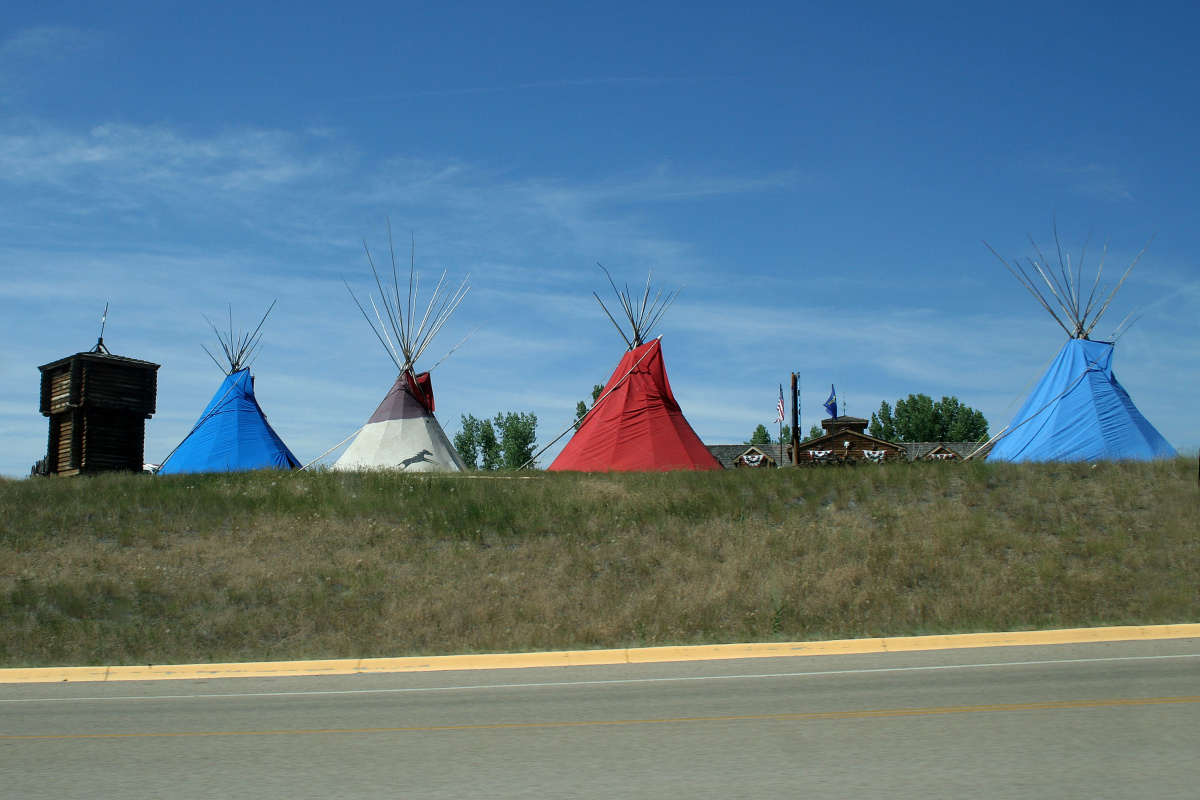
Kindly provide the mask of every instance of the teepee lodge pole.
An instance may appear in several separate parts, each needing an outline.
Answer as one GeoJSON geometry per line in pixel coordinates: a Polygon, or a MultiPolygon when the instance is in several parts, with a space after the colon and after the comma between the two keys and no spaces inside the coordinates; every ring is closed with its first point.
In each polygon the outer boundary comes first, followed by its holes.
{"type": "Polygon", "coordinates": [[[632,350],[645,344],[650,338],[650,334],[684,286],[663,298],[665,283],[661,285],[653,300],[649,299],[652,272],[648,272],[646,287],[640,298],[631,292],[627,283],[623,289],[618,289],[607,269],[597,264],[605,273],[623,311],[630,328],[628,335],[595,292],[592,294],[627,344],[627,349],[632,350]]]}
{"type": "Polygon", "coordinates": [[[273,301],[252,333],[246,334],[239,329],[237,335],[234,334],[232,304],[229,305],[229,328],[227,334],[218,329],[206,316],[205,320],[217,336],[219,346],[224,356],[224,361],[219,360],[206,346],[202,345],[203,349],[227,376],[251,366],[259,348],[262,327],[277,301],[273,301]]]}
{"type": "MultiPolygon", "coordinates": [[[[1107,242],[1102,251],[1099,267],[1086,300],[1082,297],[1082,270],[1091,233],[1087,236],[1073,274],[1069,255],[1064,256],[1055,222],[1054,233],[1058,265],[1052,267],[1030,235],[1028,238],[1038,258],[1027,258],[1028,270],[1015,258],[1011,264],[985,241],[984,245],[991,251],[1072,339],[1087,339],[1134,267],[1148,249],[1156,234],[1152,235],[1112,289],[1108,292],[1108,285],[1100,286],[1108,246],[1107,242]]],[[[1123,321],[1108,341],[1112,341],[1124,325],[1123,321]]]]}

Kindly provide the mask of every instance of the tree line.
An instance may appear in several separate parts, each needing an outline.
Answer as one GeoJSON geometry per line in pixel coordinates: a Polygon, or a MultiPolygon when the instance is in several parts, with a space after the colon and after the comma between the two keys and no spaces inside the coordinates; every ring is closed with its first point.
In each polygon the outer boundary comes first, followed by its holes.
{"type": "Polygon", "coordinates": [[[536,444],[537,417],[534,413],[507,412],[496,415],[494,419],[478,419],[471,415],[463,415],[461,419],[461,429],[453,438],[453,444],[460,457],[468,468],[487,470],[506,469],[519,469],[532,458],[536,444]]]}
{"type": "Polygon", "coordinates": [[[986,441],[988,437],[988,422],[982,413],[962,403],[955,396],[945,397],[936,402],[924,394],[910,394],[907,399],[897,400],[894,411],[885,400],[878,411],[872,414],[868,433],[877,438],[899,442],[965,442],[986,441]]]}
{"type": "MultiPolygon", "coordinates": [[[[988,422],[982,413],[960,402],[956,396],[945,396],[936,402],[924,394],[910,394],[907,398],[896,401],[894,408],[885,401],[877,412],[872,413],[867,433],[877,438],[898,443],[917,442],[967,442],[986,441],[988,437],[988,422]]],[[[760,445],[776,443],[766,425],[759,424],[745,444],[760,445]]],[[[811,425],[807,439],[813,439],[824,435],[824,430],[817,425],[811,425]]],[[[786,424],[782,429],[782,442],[790,443],[791,429],[786,424]]]]}

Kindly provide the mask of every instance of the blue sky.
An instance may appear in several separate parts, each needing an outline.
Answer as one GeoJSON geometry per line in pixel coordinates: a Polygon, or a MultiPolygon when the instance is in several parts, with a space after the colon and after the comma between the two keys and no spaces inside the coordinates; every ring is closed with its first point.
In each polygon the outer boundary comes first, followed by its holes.
{"type": "Polygon", "coordinates": [[[190,428],[222,378],[201,347],[214,341],[203,315],[253,322],[277,298],[255,367],[259,399],[282,438],[306,462],[358,429],[386,392],[395,371],[340,282],[369,289],[363,238],[376,255],[386,252],[386,216],[405,243],[411,233],[424,279],[470,277],[471,293],[423,359],[428,367],[482,321],[480,330],[433,373],[441,423],[453,434],[461,414],[536,411],[545,442],[571,421],[575,403],[611,374],[624,346],[590,294],[608,289],[597,261],[623,280],[686,286],[659,328],[672,385],[692,425],[707,443],[740,441],[772,418],[779,383],[801,371],[803,428],[818,420],[830,382],[859,417],[912,392],[954,396],[983,412],[997,431],[1019,407],[1018,396],[1063,343],[1060,329],[981,244],[1020,259],[1051,243],[1053,220],[1072,255],[1094,227],[1092,253],[1106,239],[1114,278],[1157,230],[1158,235],[1097,329],[1106,333],[1134,308],[1145,316],[1119,342],[1113,369],[1143,412],[1177,448],[1200,447],[1194,399],[1200,391],[1200,48],[1200,6],[1182,3],[1007,3],[980,12],[960,3],[610,3],[585,9],[559,3],[330,4],[16,3],[0,12],[0,474],[22,475],[45,450],[46,422],[37,412],[38,365],[94,345],[104,302],[111,302],[106,342],[115,353],[160,362],[158,413],[147,423],[147,460],[159,462],[190,428]]]}

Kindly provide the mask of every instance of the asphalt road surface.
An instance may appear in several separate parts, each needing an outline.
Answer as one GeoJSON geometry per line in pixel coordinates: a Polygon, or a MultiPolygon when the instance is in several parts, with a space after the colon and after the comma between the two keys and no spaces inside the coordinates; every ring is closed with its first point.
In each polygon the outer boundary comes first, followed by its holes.
{"type": "Polygon", "coordinates": [[[609,798],[631,796],[660,798],[1200,798],[1200,639],[1082,645],[1012,647],[848,656],[818,656],[595,667],[490,670],[365,676],[0,685],[0,798],[609,798]]]}

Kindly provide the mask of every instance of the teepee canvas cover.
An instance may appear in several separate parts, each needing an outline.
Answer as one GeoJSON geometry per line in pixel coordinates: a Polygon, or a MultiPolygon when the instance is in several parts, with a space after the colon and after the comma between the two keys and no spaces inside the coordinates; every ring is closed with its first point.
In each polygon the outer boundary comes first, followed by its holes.
{"type": "Polygon", "coordinates": [[[265,468],[297,468],[300,463],[270,426],[254,395],[253,382],[249,369],[245,368],[228,375],[190,433],[162,466],[158,474],[237,471],[265,468]]]}
{"type": "Polygon", "coordinates": [[[1100,284],[1107,248],[1101,253],[1100,264],[1088,296],[1083,295],[1085,284],[1082,271],[1087,245],[1073,269],[1068,255],[1064,257],[1055,226],[1055,240],[1059,264],[1053,269],[1034,244],[1039,259],[1028,259],[1029,271],[1015,260],[1012,266],[992,250],[1070,337],[1013,420],[998,436],[998,440],[988,456],[988,460],[1019,461],[1145,460],[1176,456],[1176,452],[1142,415],[1113,374],[1111,366],[1114,344],[1129,320],[1128,315],[1106,341],[1092,341],[1089,337],[1105,310],[1149,245],[1149,241],[1110,292],[1100,284]]]}
{"type": "Polygon", "coordinates": [[[633,471],[706,470],[721,469],[721,465],[705,446],[686,420],[670,388],[661,352],[660,340],[656,339],[626,353],[604,389],[599,400],[585,418],[582,425],[548,469],[552,471],[633,471]]]}
{"type": "Polygon", "coordinates": [[[333,466],[338,469],[386,468],[415,471],[464,470],[464,465],[433,414],[434,402],[429,372],[411,377],[400,376],[361,432],[333,466]]]}
{"type": "Polygon", "coordinates": [[[1069,339],[1009,426],[1009,431],[993,448],[987,459],[1009,461],[1058,461],[1148,459],[1176,456],[1176,452],[1138,410],[1112,372],[1113,344],[1074,338],[1069,339]]]}

